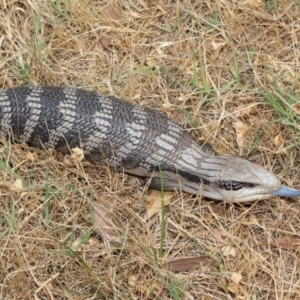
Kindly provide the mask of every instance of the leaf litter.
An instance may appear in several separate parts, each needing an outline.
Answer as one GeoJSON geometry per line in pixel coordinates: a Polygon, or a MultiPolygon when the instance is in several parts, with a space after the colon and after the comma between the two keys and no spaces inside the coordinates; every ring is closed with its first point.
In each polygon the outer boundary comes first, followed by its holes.
{"type": "Polygon", "coordinates": [[[111,198],[104,194],[101,194],[101,201],[95,202],[94,205],[93,215],[94,223],[94,230],[100,234],[103,241],[107,244],[112,248],[119,248],[123,246],[124,240],[122,236],[123,230],[117,225],[118,217],[115,207],[116,204],[112,200],[111,198]]]}

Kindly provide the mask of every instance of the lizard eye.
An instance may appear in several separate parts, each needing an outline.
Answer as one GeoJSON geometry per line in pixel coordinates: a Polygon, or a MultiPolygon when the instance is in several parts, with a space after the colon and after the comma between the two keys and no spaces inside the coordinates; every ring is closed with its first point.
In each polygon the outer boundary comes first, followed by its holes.
{"type": "Polygon", "coordinates": [[[219,185],[222,189],[230,191],[230,190],[234,191],[239,190],[246,186],[246,184],[242,182],[234,181],[221,181],[219,185]]]}

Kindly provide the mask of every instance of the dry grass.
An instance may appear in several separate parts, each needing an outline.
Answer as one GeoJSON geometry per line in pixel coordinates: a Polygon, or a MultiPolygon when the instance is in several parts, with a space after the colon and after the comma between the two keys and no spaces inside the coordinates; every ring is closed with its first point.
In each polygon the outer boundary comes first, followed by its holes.
{"type": "MultiPolygon", "coordinates": [[[[199,142],[207,141],[213,144],[217,152],[245,156],[271,170],[287,185],[300,189],[299,123],[300,119],[299,80],[300,1],[262,1],[258,0],[228,1],[98,1],[59,0],[53,1],[25,1],[1,0],[0,5],[0,82],[2,88],[25,84],[76,86],[96,90],[158,109],[192,130],[199,142]]],[[[300,204],[298,199],[281,199],[277,197],[247,205],[228,204],[177,194],[170,207],[166,208],[164,249],[162,258],[158,256],[161,240],[161,219],[159,215],[146,222],[142,219],[144,187],[138,179],[109,170],[106,166],[93,166],[86,163],[67,166],[62,156],[17,145],[4,144],[2,151],[0,186],[1,299],[126,299],[300,299],[300,274],[299,243],[283,249],[275,244],[283,238],[299,237],[300,228],[299,221],[300,204]],[[120,250],[112,250],[93,230],[92,205],[104,196],[116,202],[122,223],[124,243],[120,250]],[[189,256],[199,256],[199,266],[188,272],[172,273],[165,270],[161,263],[189,256]],[[232,281],[232,273],[240,273],[244,278],[235,286],[232,281]],[[226,255],[225,249],[234,251],[235,255],[226,255]],[[22,188],[14,186],[22,181],[22,188]]]]}

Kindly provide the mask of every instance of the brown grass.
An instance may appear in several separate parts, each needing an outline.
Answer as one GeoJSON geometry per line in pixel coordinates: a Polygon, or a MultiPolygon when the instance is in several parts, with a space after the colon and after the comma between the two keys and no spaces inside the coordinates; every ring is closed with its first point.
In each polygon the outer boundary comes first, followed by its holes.
{"type": "MultiPolygon", "coordinates": [[[[300,189],[299,120],[299,75],[300,1],[264,1],[256,0],[234,1],[106,1],[20,1],[0,0],[0,82],[2,88],[26,84],[77,86],[110,94],[160,110],[192,130],[199,143],[209,141],[219,153],[241,155],[271,170],[287,185],[300,189]]],[[[94,166],[84,162],[68,166],[60,155],[4,143],[1,152],[2,157],[0,181],[0,242],[1,246],[0,299],[300,299],[300,289],[299,226],[300,199],[281,199],[277,197],[247,205],[236,205],[211,201],[184,194],[177,194],[170,207],[166,208],[164,253],[161,259],[158,254],[161,240],[161,219],[159,214],[146,222],[142,219],[144,187],[138,179],[115,172],[105,166],[94,166]],[[124,241],[120,250],[111,249],[93,229],[93,204],[104,196],[115,202],[119,212],[124,241]],[[162,263],[190,256],[199,257],[199,266],[188,272],[172,273],[164,270],[162,263]],[[234,273],[242,275],[242,280],[234,285],[234,273]],[[295,239],[285,247],[282,238],[295,239]],[[233,250],[232,255],[226,255],[225,250],[233,250]]]]}

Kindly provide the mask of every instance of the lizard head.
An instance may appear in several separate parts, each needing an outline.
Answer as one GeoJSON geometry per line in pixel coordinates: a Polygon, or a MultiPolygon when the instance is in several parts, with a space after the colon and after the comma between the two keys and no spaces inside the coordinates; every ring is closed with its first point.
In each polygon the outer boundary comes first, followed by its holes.
{"type": "Polygon", "coordinates": [[[242,202],[248,202],[261,199],[264,199],[275,195],[287,197],[300,196],[300,191],[291,189],[282,185],[277,177],[259,165],[242,158],[234,156],[217,156],[213,157],[207,157],[201,164],[205,179],[203,180],[201,194],[206,197],[218,200],[242,202]]]}

